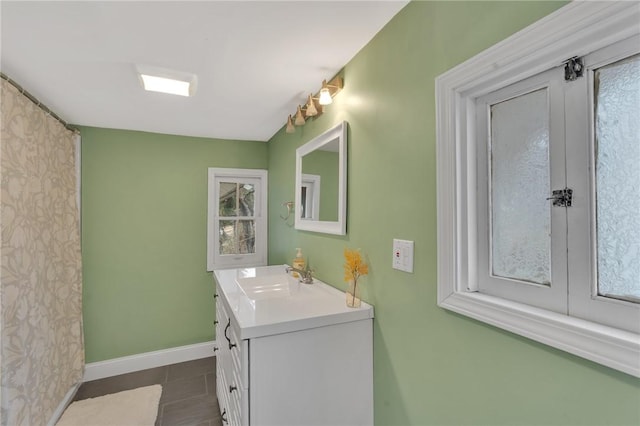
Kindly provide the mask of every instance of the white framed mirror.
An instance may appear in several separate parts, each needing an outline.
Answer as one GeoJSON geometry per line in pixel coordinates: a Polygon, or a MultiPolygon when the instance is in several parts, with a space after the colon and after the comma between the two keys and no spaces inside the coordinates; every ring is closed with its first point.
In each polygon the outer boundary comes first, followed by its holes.
{"type": "Polygon", "coordinates": [[[295,229],[340,235],[346,235],[347,167],[347,122],[342,122],[303,145],[296,150],[295,215],[295,229]]]}

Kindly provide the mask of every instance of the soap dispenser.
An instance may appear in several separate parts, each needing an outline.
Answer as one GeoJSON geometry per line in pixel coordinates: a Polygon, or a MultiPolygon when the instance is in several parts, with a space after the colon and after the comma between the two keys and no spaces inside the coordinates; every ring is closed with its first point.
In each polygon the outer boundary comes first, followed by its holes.
{"type": "MultiPolygon", "coordinates": [[[[300,270],[304,270],[305,266],[305,262],[304,258],[302,254],[302,249],[300,248],[296,248],[297,251],[296,256],[293,260],[293,262],[292,266],[297,269],[300,270]]],[[[299,275],[297,272],[293,271],[292,275],[297,278],[299,275]]]]}

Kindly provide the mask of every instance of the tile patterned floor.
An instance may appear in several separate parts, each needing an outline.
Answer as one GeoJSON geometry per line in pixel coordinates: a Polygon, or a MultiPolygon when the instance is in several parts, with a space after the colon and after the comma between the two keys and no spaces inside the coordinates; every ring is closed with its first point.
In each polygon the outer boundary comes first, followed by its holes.
{"type": "Polygon", "coordinates": [[[83,383],[75,396],[75,400],[86,399],[122,391],[155,384],[161,384],[163,388],[159,408],[156,426],[222,426],[222,422],[215,393],[215,357],[212,357],[145,370],[83,383]]]}

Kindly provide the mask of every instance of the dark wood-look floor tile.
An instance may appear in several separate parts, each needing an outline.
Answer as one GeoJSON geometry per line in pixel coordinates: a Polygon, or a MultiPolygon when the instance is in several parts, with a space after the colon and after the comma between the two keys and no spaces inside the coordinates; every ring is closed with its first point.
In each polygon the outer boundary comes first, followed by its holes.
{"type": "Polygon", "coordinates": [[[223,426],[222,418],[221,417],[217,417],[211,420],[210,419],[211,426],[223,426]]]}
{"type": "Polygon", "coordinates": [[[160,404],[164,404],[181,400],[197,396],[202,396],[207,394],[207,387],[206,380],[204,375],[200,375],[184,379],[178,379],[169,381],[163,385],[163,390],[160,404]]]}
{"type": "Polygon", "coordinates": [[[216,394],[216,376],[214,373],[210,373],[205,375],[207,390],[207,394],[215,396],[216,394]]]}
{"type": "Polygon", "coordinates": [[[73,400],[90,398],[155,384],[161,384],[163,388],[155,426],[224,426],[221,418],[215,390],[216,381],[215,372],[215,357],[211,357],[177,364],[155,368],[83,383],[73,400]]]}
{"type": "Polygon", "coordinates": [[[168,366],[169,370],[167,380],[169,381],[177,379],[181,379],[195,376],[204,375],[215,371],[215,357],[209,357],[181,363],[168,366]]]}
{"type": "Polygon", "coordinates": [[[158,367],[149,369],[87,382],[83,383],[76,394],[74,400],[80,400],[119,392],[145,386],[156,384],[163,384],[166,380],[168,371],[168,367],[158,367]]]}
{"type": "Polygon", "coordinates": [[[162,407],[162,426],[196,426],[220,417],[219,411],[216,398],[209,395],[191,398],[171,403],[164,404],[162,407]]]}

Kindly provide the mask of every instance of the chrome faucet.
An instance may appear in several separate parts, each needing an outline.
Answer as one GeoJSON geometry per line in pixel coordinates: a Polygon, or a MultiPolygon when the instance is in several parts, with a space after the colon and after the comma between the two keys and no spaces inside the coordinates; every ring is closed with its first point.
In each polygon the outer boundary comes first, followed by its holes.
{"type": "Polygon", "coordinates": [[[300,275],[299,281],[305,284],[313,284],[313,277],[312,275],[314,271],[307,266],[306,266],[304,270],[301,270],[297,268],[291,267],[290,266],[285,269],[285,271],[288,275],[291,272],[296,272],[300,275]]]}

